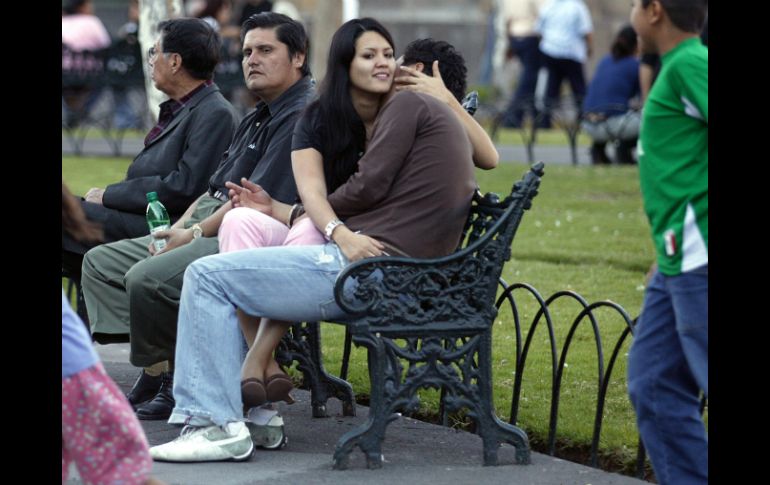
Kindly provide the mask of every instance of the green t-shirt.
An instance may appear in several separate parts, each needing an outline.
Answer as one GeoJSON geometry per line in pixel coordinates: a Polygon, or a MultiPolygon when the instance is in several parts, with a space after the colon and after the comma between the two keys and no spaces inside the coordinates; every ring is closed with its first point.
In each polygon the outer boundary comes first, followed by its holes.
{"type": "Polygon", "coordinates": [[[661,58],[662,68],[650,92],[643,111],[638,151],[641,188],[645,210],[649,219],[660,272],[666,275],[676,275],[708,263],[708,50],[696,36],[679,44],[661,58]]]}

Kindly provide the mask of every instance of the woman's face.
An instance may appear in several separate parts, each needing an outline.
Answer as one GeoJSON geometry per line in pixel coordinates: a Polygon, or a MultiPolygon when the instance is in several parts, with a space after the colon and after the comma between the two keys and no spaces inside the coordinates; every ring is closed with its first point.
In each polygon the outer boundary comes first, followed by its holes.
{"type": "Polygon", "coordinates": [[[350,65],[349,72],[352,88],[369,94],[385,94],[390,90],[395,69],[395,64],[393,48],[383,36],[373,31],[366,31],[356,41],[354,57],[350,65]]]}

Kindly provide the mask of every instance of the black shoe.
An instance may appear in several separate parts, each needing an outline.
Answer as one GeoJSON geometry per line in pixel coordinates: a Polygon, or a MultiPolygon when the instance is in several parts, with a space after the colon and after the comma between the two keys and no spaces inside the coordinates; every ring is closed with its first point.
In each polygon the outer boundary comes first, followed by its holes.
{"type": "Polygon", "coordinates": [[[173,372],[161,373],[162,381],[160,388],[154,398],[150,401],[136,408],[136,415],[139,420],[161,420],[169,418],[175,405],[175,401],[173,397],[173,372]]]}
{"type": "Polygon", "coordinates": [[[633,156],[633,151],[636,146],[636,140],[628,142],[629,141],[622,141],[617,145],[616,152],[616,159],[619,164],[635,164],[636,162],[633,156]]]}
{"type": "Polygon", "coordinates": [[[593,165],[606,164],[612,163],[605,152],[606,144],[601,142],[593,142],[591,149],[591,157],[593,165]]]}
{"type": "Polygon", "coordinates": [[[162,375],[154,376],[149,376],[143,369],[142,371],[132,388],[126,395],[129,402],[136,411],[137,406],[151,399],[157,394],[161,387],[162,379],[162,375]]]}

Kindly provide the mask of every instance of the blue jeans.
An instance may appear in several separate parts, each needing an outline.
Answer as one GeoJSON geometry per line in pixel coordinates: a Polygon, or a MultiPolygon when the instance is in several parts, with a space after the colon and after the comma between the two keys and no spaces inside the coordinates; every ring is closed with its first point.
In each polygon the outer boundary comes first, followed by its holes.
{"type": "Polygon", "coordinates": [[[291,246],[259,248],[207,256],[192,263],[185,272],[179,312],[173,394],[177,403],[168,422],[204,426],[214,424],[219,425],[244,420],[240,386],[241,367],[246,347],[236,316],[236,307],[251,315],[286,321],[338,320],[346,316],[336,303],[333,292],[336,276],[349,262],[334,243],[315,246],[291,246]]]}
{"type": "Polygon", "coordinates": [[[676,276],[666,276],[656,272],[648,286],[642,313],[637,324],[628,364],[628,385],[629,395],[636,412],[639,431],[650,458],[659,484],[708,484],[708,438],[699,410],[699,394],[701,390],[708,396],[708,264],[676,276]]]}

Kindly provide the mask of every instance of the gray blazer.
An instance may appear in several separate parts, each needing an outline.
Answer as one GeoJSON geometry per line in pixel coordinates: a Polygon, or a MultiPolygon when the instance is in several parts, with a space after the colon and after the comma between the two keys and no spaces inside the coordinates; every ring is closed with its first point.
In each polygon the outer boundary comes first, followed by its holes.
{"type": "Polygon", "coordinates": [[[222,95],[214,83],[196,93],[163,131],[137,155],[128,169],[125,180],[106,187],[103,197],[103,207],[125,212],[144,215],[146,208],[146,192],[155,191],[173,219],[180,217],[191,203],[207,190],[208,181],[218,166],[230,142],[239,120],[233,107],[222,95]]]}

